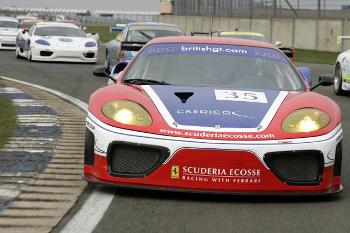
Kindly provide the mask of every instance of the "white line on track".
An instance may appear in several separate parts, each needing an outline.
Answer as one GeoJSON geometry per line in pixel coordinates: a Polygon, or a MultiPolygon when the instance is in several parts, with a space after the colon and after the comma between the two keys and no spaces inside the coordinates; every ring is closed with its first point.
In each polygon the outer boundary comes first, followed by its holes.
{"type": "MultiPolygon", "coordinates": [[[[65,233],[73,233],[80,232],[89,233],[93,231],[101,219],[111,203],[115,195],[106,192],[100,191],[95,189],[90,195],[80,209],[73,218],[70,219],[68,223],[64,226],[60,232],[65,233]]],[[[6,77],[0,76],[0,80],[1,79],[18,83],[26,85],[40,89],[55,95],[75,105],[81,109],[86,112],[88,108],[86,103],[85,103],[80,100],[58,91],[54,90],[38,85],[27,82],[14,79],[6,77]]]]}
{"type": "Polygon", "coordinates": [[[102,218],[114,197],[113,195],[101,191],[95,190],[89,197],[81,208],[78,212],[62,229],[59,233],[73,233],[80,232],[89,233],[93,232],[96,226],[102,218]]]}

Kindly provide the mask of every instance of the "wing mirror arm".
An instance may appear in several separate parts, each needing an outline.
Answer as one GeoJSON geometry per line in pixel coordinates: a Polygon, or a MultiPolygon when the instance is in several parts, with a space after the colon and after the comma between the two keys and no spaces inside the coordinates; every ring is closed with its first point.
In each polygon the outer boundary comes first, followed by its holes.
{"type": "Polygon", "coordinates": [[[320,75],[319,78],[319,82],[314,85],[311,87],[310,88],[311,91],[318,87],[319,86],[330,86],[334,84],[334,79],[332,75],[320,75]]]}
{"type": "Polygon", "coordinates": [[[102,66],[95,66],[93,69],[93,75],[100,77],[106,77],[110,79],[115,83],[117,82],[117,79],[112,76],[106,71],[106,67],[102,66]]]}

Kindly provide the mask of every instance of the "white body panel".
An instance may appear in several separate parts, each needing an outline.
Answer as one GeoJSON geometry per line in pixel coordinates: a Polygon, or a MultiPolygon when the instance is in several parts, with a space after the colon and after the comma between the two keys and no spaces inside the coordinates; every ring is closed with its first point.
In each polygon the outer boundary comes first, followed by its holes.
{"type": "Polygon", "coordinates": [[[134,143],[139,143],[167,147],[170,151],[170,157],[165,163],[171,160],[171,159],[177,151],[183,148],[201,148],[227,150],[244,150],[254,152],[261,162],[266,165],[263,161],[264,155],[269,152],[299,150],[319,150],[325,155],[324,160],[325,166],[329,166],[334,165],[336,146],[342,138],[342,132],[341,125],[339,125],[331,132],[325,135],[314,137],[297,139],[283,140],[249,141],[234,141],[208,140],[188,138],[174,137],[145,133],[122,129],[110,126],[102,122],[90,113],[88,113],[87,122],[87,126],[94,135],[95,137],[95,153],[101,156],[106,156],[108,145],[114,141],[124,141],[134,143]]]}
{"type": "Polygon", "coordinates": [[[342,90],[349,91],[350,91],[350,81],[346,82],[346,79],[350,80],[350,50],[346,50],[348,51],[343,52],[338,55],[336,64],[340,64],[340,65],[342,69],[342,90]]]}

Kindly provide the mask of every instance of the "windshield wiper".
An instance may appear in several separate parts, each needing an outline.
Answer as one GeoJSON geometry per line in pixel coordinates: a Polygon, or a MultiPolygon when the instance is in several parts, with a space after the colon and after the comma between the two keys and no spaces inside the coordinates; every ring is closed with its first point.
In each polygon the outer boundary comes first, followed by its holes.
{"type": "Polygon", "coordinates": [[[170,84],[163,81],[154,80],[150,79],[127,79],[122,81],[125,83],[127,83],[139,85],[168,85],[170,84]]]}

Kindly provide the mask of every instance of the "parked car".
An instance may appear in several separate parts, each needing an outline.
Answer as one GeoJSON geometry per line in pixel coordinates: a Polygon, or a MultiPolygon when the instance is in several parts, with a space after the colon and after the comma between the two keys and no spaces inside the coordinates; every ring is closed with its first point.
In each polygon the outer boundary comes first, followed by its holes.
{"type": "Polygon", "coordinates": [[[19,23],[17,19],[12,17],[0,17],[0,49],[13,50],[16,48],[16,37],[19,31],[18,26],[19,28],[19,23]]]}
{"type": "Polygon", "coordinates": [[[152,39],[157,37],[176,36],[183,36],[184,34],[180,28],[175,25],[162,23],[150,22],[136,22],[123,25],[117,25],[111,28],[111,32],[117,31],[118,33],[115,39],[111,41],[106,45],[105,56],[105,66],[107,70],[111,72],[113,68],[119,61],[124,60],[131,60],[137,53],[146,43],[152,39]]]}

